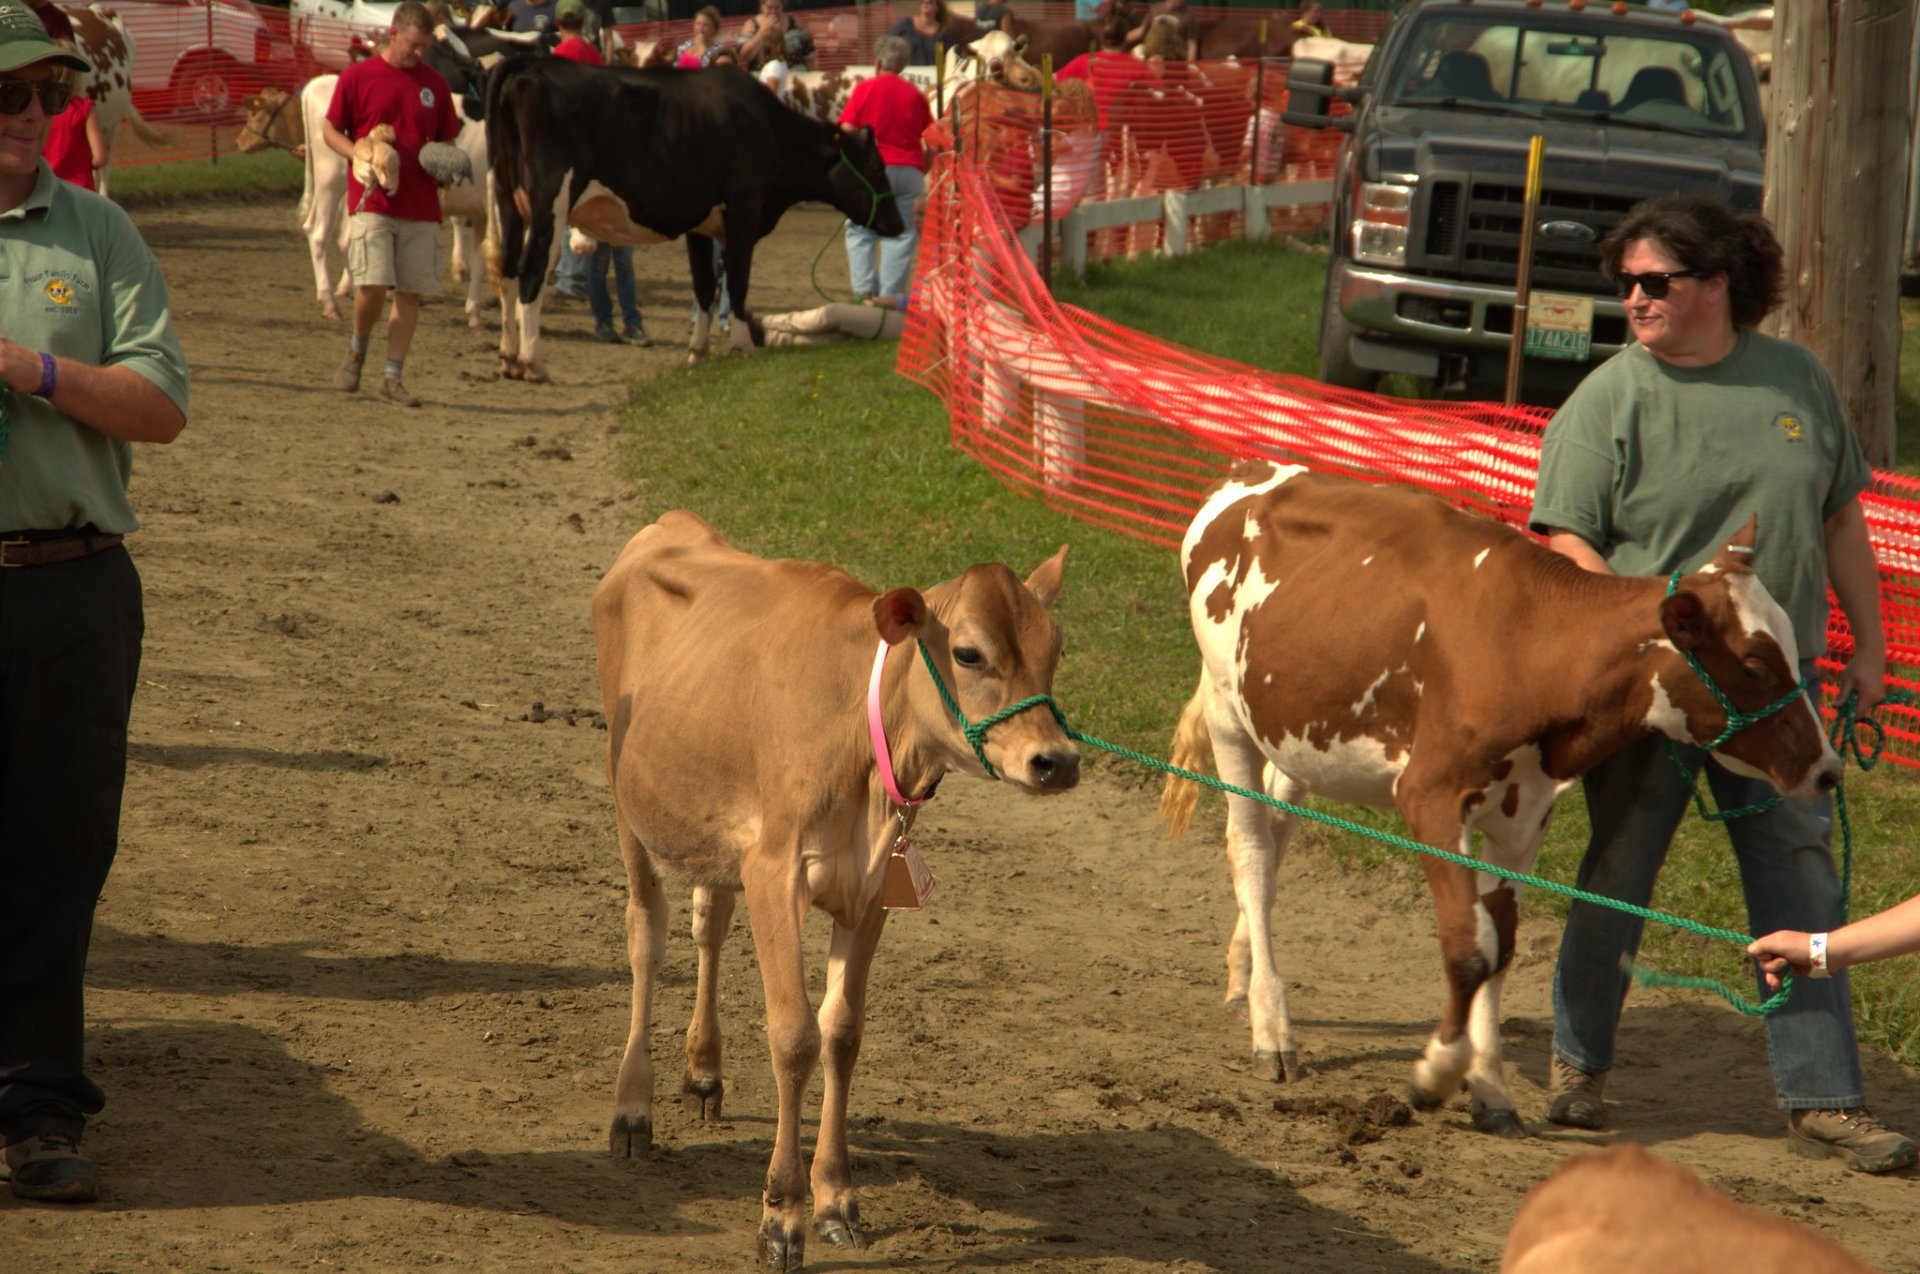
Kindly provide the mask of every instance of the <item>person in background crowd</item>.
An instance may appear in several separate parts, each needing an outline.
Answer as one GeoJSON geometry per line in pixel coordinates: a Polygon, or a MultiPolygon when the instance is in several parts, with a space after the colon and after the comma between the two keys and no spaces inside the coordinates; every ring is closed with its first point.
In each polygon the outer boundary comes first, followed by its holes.
{"type": "MultiPolygon", "coordinates": [[[[1660,575],[1701,566],[1758,514],[1752,571],[1791,621],[1801,680],[1811,683],[1826,640],[1829,585],[1847,617],[1856,644],[1839,686],[1868,711],[1885,697],[1886,653],[1878,572],[1859,497],[1873,478],[1827,371],[1810,350],[1755,330],[1783,297],[1782,251],[1766,219],[1703,197],[1662,197],[1637,203],[1600,243],[1602,271],[1620,287],[1634,343],[1590,372],[1546,428],[1531,527],[1557,552],[1597,574],[1660,575]]],[[[1789,1149],[1808,1158],[1840,1157],[1856,1171],[1889,1172],[1915,1164],[1920,1148],[1868,1111],[1845,974],[1797,982],[1786,1005],[1764,1019],[1778,1106],[1787,1112],[1789,1149]]],[[[1592,833],[1576,879],[1581,889],[1644,907],[1702,768],[1721,809],[1763,805],[1774,789],[1762,780],[1733,772],[1697,746],[1677,749],[1684,766],[1673,765],[1666,739],[1656,735],[1607,757],[1583,778],[1592,833]]],[[[1564,929],[1554,981],[1555,1028],[1549,1069],[1549,1121],[1585,1129],[1605,1126],[1603,1093],[1630,978],[1622,963],[1637,950],[1644,921],[1617,910],[1575,901],[1564,929]]],[[[1830,930],[1842,920],[1842,889],[1830,852],[1832,801],[1791,799],[1726,822],[1753,930],[1830,930]]]]}
{"type": "Polygon", "coordinates": [[[1162,55],[1193,60],[1198,56],[1197,23],[1194,13],[1186,7],[1185,0],[1161,0],[1141,11],[1141,22],[1128,31],[1125,42],[1128,47],[1142,43],[1158,20],[1164,17],[1171,19],[1179,39],[1178,51],[1167,52],[1162,55]]]}
{"type": "Polygon", "coordinates": [[[725,67],[743,70],[737,48],[731,44],[721,44],[714,47],[708,55],[708,65],[714,67],[725,67]]]}
{"type": "Polygon", "coordinates": [[[902,40],[907,48],[907,60],[903,65],[934,66],[938,64],[941,47],[946,41],[944,34],[948,18],[945,0],[918,0],[913,13],[901,19],[889,30],[888,35],[902,40]]]}
{"type": "Polygon", "coordinates": [[[807,29],[791,15],[785,13],[783,0],[762,0],[758,14],[743,25],[737,47],[741,64],[758,75],[773,88],[783,86],[787,71],[809,67],[814,53],[813,41],[807,29]]]}
{"type": "Polygon", "coordinates": [[[554,55],[586,65],[604,65],[604,59],[599,50],[584,37],[583,31],[587,14],[584,0],[558,0],[555,7],[554,26],[560,38],[553,50],[554,55]]]}
{"type": "Polygon", "coordinates": [[[419,0],[405,0],[395,9],[384,50],[342,71],[324,122],[324,141],[337,153],[351,161],[353,142],[384,122],[395,129],[401,171],[395,194],[389,197],[377,184],[365,186],[349,171],[349,269],[356,288],[350,351],[337,374],[336,385],[342,392],[356,393],[373,328],[392,292],[382,396],[399,405],[417,407],[421,401],[409,392],[403,380],[404,364],[417,322],[421,294],[439,289],[439,184],[419,165],[419,148],[432,141],[451,142],[461,128],[446,80],[420,59],[432,40],[431,19],[419,0]]]}
{"type": "Polygon", "coordinates": [[[84,94],[76,94],[50,124],[42,154],[50,167],[62,179],[89,190],[97,189],[95,172],[107,162],[106,136],[94,112],[95,103],[84,94]]]}
{"type": "Polygon", "coordinates": [[[903,333],[911,296],[901,295],[868,297],[861,305],[833,303],[807,310],[772,315],[750,321],[757,345],[765,346],[807,346],[846,340],[898,340],[903,333]]]}
{"type": "Polygon", "coordinates": [[[555,0],[512,0],[507,9],[509,17],[508,29],[517,32],[528,32],[545,35],[555,31],[557,11],[555,0]]]}
{"type": "Polygon", "coordinates": [[[1143,77],[1139,61],[1124,49],[1129,27],[1126,14],[1115,12],[1103,19],[1100,26],[1101,48],[1073,59],[1056,73],[1056,81],[1077,79],[1088,82],[1094,98],[1102,134],[1108,130],[1110,112],[1115,99],[1143,77]]]}
{"type": "Polygon", "coordinates": [[[862,298],[878,295],[900,295],[906,293],[918,237],[914,214],[917,201],[925,186],[926,161],[922,135],[934,121],[924,93],[898,74],[908,64],[909,41],[890,33],[875,42],[876,75],[856,85],[839,120],[840,126],[871,128],[887,173],[889,185],[906,228],[904,234],[888,239],[850,221],[846,224],[846,242],[853,292],[862,298]],[[876,276],[875,247],[879,250],[876,276]]]}
{"type": "Polygon", "coordinates": [[[18,0],[0,0],[0,213],[12,286],[0,290],[0,377],[5,383],[7,429],[0,439],[0,643],[0,1001],[0,1136],[11,1194],[26,1200],[78,1204],[98,1197],[97,1172],[80,1146],[89,1116],[102,1110],[106,1096],[86,1071],[85,973],[95,908],[116,855],[130,709],[139,670],[144,619],[139,576],[122,540],[139,527],[127,491],[134,442],[171,443],[185,425],[190,382],[158,263],[123,210],[106,199],[56,178],[39,153],[48,122],[66,104],[70,75],[88,71],[85,61],[53,41],[32,8],[18,0]]]}
{"type": "Polygon", "coordinates": [[[1795,977],[1827,978],[1838,969],[1920,951],[1920,894],[1881,912],[1827,933],[1808,933],[1790,930],[1775,931],[1751,942],[1746,951],[1757,959],[1769,990],[1778,991],[1783,974],[1790,969],[1795,977]]]}
{"type": "Polygon", "coordinates": [[[1330,31],[1324,24],[1322,16],[1322,7],[1318,0],[1312,0],[1301,8],[1291,27],[1297,37],[1307,37],[1326,38],[1330,37],[1330,31]]]}
{"type": "Polygon", "coordinates": [[[1003,0],[985,0],[975,5],[974,16],[978,35],[1001,29],[1005,18],[1013,11],[1011,5],[1003,0]]]}
{"type": "Polygon", "coordinates": [[[708,4],[693,15],[692,35],[676,47],[674,65],[681,69],[695,69],[709,65],[718,43],[722,17],[717,8],[708,4]]]}

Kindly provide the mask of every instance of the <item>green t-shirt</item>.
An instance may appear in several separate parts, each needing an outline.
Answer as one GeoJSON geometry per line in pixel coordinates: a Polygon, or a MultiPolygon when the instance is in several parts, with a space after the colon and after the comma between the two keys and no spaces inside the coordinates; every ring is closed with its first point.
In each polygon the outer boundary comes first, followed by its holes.
{"type": "Polygon", "coordinates": [[[1790,617],[1803,658],[1826,650],[1827,580],[1824,523],[1870,484],[1872,475],[1824,366],[1806,347],[1742,330],[1730,355],[1711,367],[1671,367],[1634,344],[1589,374],[1546,427],[1531,526],[1539,533],[1555,526],[1585,538],[1619,575],[1650,575],[1703,566],[1751,515],[1758,514],[1754,571],[1790,617]]]}
{"type": "MultiPolygon", "coordinates": [[[[188,403],[188,371],[169,311],[167,290],[157,263],[125,212],[108,199],[60,180],[43,161],[33,190],[19,207],[0,214],[0,331],[32,349],[99,366],[128,366],[160,389],[185,414],[188,403]]],[[[44,400],[30,395],[7,392],[11,430],[0,459],[0,531],[61,529],[91,524],[105,533],[129,533],[139,526],[126,493],[133,458],[130,444],[74,422],[44,400]]]]}

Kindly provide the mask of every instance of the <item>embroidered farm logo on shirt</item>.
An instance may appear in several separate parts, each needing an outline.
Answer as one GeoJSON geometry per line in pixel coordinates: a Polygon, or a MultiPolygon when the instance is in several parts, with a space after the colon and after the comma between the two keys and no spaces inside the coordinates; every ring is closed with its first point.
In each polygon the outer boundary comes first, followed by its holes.
{"type": "Polygon", "coordinates": [[[1800,441],[1803,436],[1803,426],[1798,417],[1790,413],[1782,413],[1774,420],[1774,425],[1785,433],[1789,441],[1800,441]]]}
{"type": "Polygon", "coordinates": [[[74,292],[69,282],[59,277],[49,278],[45,285],[44,290],[49,299],[61,306],[70,306],[74,299],[74,292]]]}

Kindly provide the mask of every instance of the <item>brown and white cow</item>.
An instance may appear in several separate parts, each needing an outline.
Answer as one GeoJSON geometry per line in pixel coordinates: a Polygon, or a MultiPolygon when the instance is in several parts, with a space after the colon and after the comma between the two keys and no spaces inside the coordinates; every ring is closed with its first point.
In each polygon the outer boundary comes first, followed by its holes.
{"type": "Polygon", "coordinates": [[[76,49],[91,68],[80,89],[94,100],[94,114],[105,140],[105,160],[95,171],[96,188],[101,195],[108,195],[119,126],[124,120],[144,144],[157,147],[171,145],[171,137],[150,127],[132,101],[131,75],[134,62],[134,42],[118,15],[109,6],[85,6],[61,6],[72,24],[76,49]]]}
{"type": "Polygon", "coordinates": [[[1630,1143],[1575,1156],[1529,1192],[1511,1229],[1501,1264],[1501,1274],[1675,1274],[1679,1271],[1738,1270],[1745,1274],[1873,1274],[1871,1268],[1824,1234],[1775,1214],[1737,1202],[1707,1186],[1696,1174],[1630,1143]]]}
{"type": "MultiPolygon", "coordinates": [[[[1204,670],[1174,738],[1174,764],[1195,769],[1208,739],[1222,779],[1296,804],[1311,791],[1338,800],[1397,809],[1417,842],[1466,855],[1475,828],[1484,836],[1486,861],[1524,872],[1532,866],[1557,794],[1625,743],[1656,734],[1705,745],[1719,735],[1728,717],[1682,654],[1690,651],[1741,711],[1779,702],[1797,686],[1797,650],[1788,620],[1749,569],[1753,523],[1704,567],[1683,577],[1671,597],[1666,579],[1592,575],[1512,529],[1462,513],[1431,496],[1251,461],[1211,490],[1183,540],[1183,566],[1204,670]]],[[[1431,1108],[1466,1083],[1476,1127],[1515,1136],[1522,1132],[1505,1085],[1498,1028],[1500,990],[1515,947],[1516,894],[1496,877],[1420,856],[1434,898],[1448,990],[1445,1010],[1413,1073],[1413,1100],[1431,1108]]],[[[1275,876],[1296,818],[1245,797],[1229,796],[1227,847],[1240,912],[1228,953],[1228,1002],[1248,1001],[1255,1061],[1269,1079],[1298,1073],[1297,1051],[1269,931],[1275,876]]],[[[1799,798],[1832,789],[1841,769],[1805,697],[1724,742],[1714,756],[1799,798]]],[[[1162,811],[1182,831],[1198,797],[1194,783],[1170,779],[1162,811]]]]}
{"type": "MultiPolygon", "coordinates": [[[[616,1088],[609,1144],[619,1158],[645,1151],[653,1128],[653,1068],[648,1049],[651,991],[664,950],[667,909],[663,872],[693,884],[693,938],[699,950],[695,1013],[687,1033],[685,1086],[704,1116],[719,1113],[723,1089],[716,983],[719,955],[738,895],[746,898],[767,1008],[767,1034],[778,1091],[778,1118],[759,1234],[762,1268],[796,1269],[802,1261],[809,1183],[815,1232],[833,1244],[862,1244],[846,1139],[848,1086],[864,1028],[868,970],[886,918],[880,895],[889,852],[914,821],[891,797],[870,737],[869,700],[874,697],[900,794],[925,797],[948,771],[989,776],[940,696],[916,646],[923,647],[964,713],[976,722],[1050,689],[1062,639],[1048,611],[1061,586],[1065,547],[1022,581],[1003,564],[978,565],[924,592],[902,586],[878,595],[827,564],[750,557],[693,514],[675,510],[634,536],[594,593],[593,612],[617,827],[630,885],[625,928],[633,983],[631,1028],[616,1088]],[[810,905],[834,919],[825,993],[817,1017],[809,1003],[801,939],[810,905]],[[800,1163],[800,1106],[816,1064],[824,1059],[824,1093],[810,1182],[800,1163]]],[[[1048,711],[1037,707],[992,726],[981,746],[994,774],[1031,793],[1062,792],[1078,783],[1078,752],[1048,711]]]]}

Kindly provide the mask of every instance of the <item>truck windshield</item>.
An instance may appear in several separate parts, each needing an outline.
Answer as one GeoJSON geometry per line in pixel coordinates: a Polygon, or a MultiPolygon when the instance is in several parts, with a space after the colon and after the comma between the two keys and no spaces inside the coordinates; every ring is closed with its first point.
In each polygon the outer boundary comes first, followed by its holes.
{"type": "Polygon", "coordinates": [[[1543,15],[1530,15],[1526,27],[1499,20],[1498,15],[1446,15],[1427,20],[1413,33],[1384,87],[1392,104],[1497,111],[1558,118],[1590,118],[1599,122],[1700,135],[1731,136],[1744,135],[1750,122],[1732,57],[1745,55],[1724,44],[1692,38],[1682,29],[1600,34],[1590,28],[1556,27],[1543,15]]]}

